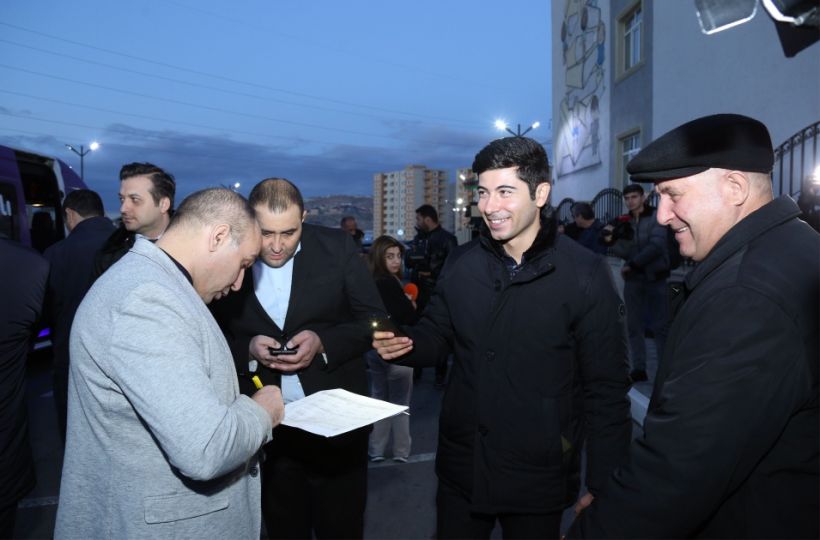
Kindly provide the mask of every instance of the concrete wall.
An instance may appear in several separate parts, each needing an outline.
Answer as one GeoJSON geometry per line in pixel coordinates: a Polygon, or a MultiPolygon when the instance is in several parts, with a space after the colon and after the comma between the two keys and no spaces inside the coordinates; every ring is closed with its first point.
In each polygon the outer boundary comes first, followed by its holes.
{"type": "Polygon", "coordinates": [[[610,159],[609,135],[611,47],[609,37],[610,2],[588,0],[552,1],[553,122],[554,172],[555,183],[551,200],[555,205],[564,197],[587,198],[608,186],[610,159]]]}
{"type": "MultiPolygon", "coordinates": [[[[641,148],[652,140],[652,124],[653,52],[652,41],[653,27],[651,23],[655,2],[644,0],[640,4],[643,14],[642,32],[643,36],[643,61],[634,71],[619,77],[617,68],[610,70],[612,80],[611,127],[608,143],[610,147],[611,165],[608,187],[621,189],[629,182],[620,177],[621,162],[620,157],[621,151],[619,138],[637,128],[641,132],[641,148]]],[[[613,52],[612,65],[617,61],[618,19],[624,12],[637,4],[634,0],[612,0],[610,43],[613,52]]]]}
{"type": "Polygon", "coordinates": [[[653,65],[653,136],[657,137],[680,124],[700,116],[717,113],[740,113],[759,119],[769,128],[775,147],[801,129],[820,119],[820,41],[789,59],[784,55],[772,20],[761,6],[755,18],[744,24],[710,36],[701,33],[692,2],[654,2],[653,65]]]}

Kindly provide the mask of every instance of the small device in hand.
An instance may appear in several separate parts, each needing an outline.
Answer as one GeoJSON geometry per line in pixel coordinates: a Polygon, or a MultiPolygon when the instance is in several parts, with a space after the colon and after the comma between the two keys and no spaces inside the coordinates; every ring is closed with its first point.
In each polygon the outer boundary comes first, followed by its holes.
{"type": "Polygon", "coordinates": [[[394,334],[394,337],[407,337],[390,318],[384,317],[373,317],[370,321],[371,330],[375,332],[376,331],[390,332],[394,334]]]}
{"type": "Polygon", "coordinates": [[[278,348],[268,347],[269,354],[276,356],[279,355],[295,355],[298,351],[298,347],[288,348],[284,343],[278,348]]]}

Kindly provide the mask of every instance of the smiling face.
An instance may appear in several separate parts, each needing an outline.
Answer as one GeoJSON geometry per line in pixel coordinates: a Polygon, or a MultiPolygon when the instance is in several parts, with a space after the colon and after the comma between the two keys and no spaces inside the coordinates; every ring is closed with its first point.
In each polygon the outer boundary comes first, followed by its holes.
{"type": "Polygon", "coordinates": [[[479,175],[479,185],[477,190],[479,196],[478,207],[490,231],[492,238],[503,244],[507,253],[519,262],[523,253],[532,245],[540,228],[540,209],[545,205],[551,188],[548,183],[538,184],[535,200],[531,198],[528,184],[517,177],[517,167],[510,168],[487,170],[479,175]]]}
{"type": "Polygon", "coordinates": [[[283,212],[273,212],[265,205],[257,205],[255,209],[258,222],[261,228],[262,244],[260,255],[264,263],[273,268],[279,268],[286,264],[294,255],[300,241],[305,213],[299,211],[297,204],[292,204],[283,212]]]}
{"type": "Polygon", "coordinates": [[[660,195],[657,217],[658,223],[671,227],[680,246],[681,255],[700,261],[706,257],[716,244],[737,222],[737,213],[736,206],[732,201],[731,185],[726,178],[722,169],[710,169],[696,175],[659,182],[655,188],[660,195]]]}

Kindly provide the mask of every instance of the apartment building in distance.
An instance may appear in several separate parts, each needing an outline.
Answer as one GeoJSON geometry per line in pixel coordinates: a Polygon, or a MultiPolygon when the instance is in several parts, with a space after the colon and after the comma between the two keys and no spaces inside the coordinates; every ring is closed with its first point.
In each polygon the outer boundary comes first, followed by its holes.
{"type": "Polygon", "coordinates": [[[453,231],[452,189],[448,184],[448,176],[446,170],[430,169],[423,165],[414,164],[397,171],[375,173],[373,179],[373,232],[374,238],[384,234],[390,235],[402,241],[412,240],[415,235],[415,209],[424,204],[430,204],[438,211],[440,223],[448,230],[453,231]]]}
{"type": "Polygon", "coordinates": [[[469,241],[472,237],[473,233],[473,227],[471,223],[471,219],[479,216],[477,206],[478,198],[476,192],[478,181],[477,176],[470,167],[456,169],[456,175],[455,190],[453,199],[454,203],[452,208],[454,215],[454,222],[452,232],[456,235],[459,244],[469,241]]]}

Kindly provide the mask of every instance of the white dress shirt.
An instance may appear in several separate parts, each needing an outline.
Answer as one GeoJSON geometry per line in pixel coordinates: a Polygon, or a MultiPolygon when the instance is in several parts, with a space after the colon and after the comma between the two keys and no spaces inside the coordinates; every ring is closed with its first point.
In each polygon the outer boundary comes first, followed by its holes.
{"type": "MultiPolygon", "coordinates": [[[[253,272],[255,294],[263,308],[270,317],[280,328],[284,328],[292,285],[292,278],[295,256],[301,249],[301,242],[297,247],[294,255],[281,268],[273,268],[264,263],[261,258],[256,260],[252,268],[253,272]]],[[[297,374],[283,374],[281,378],[281,389],[283,397],[285,403],[304,398],[305,394],[297,374]]],[[[270,336],[279,341],[283,336],[270,336]]]]}

